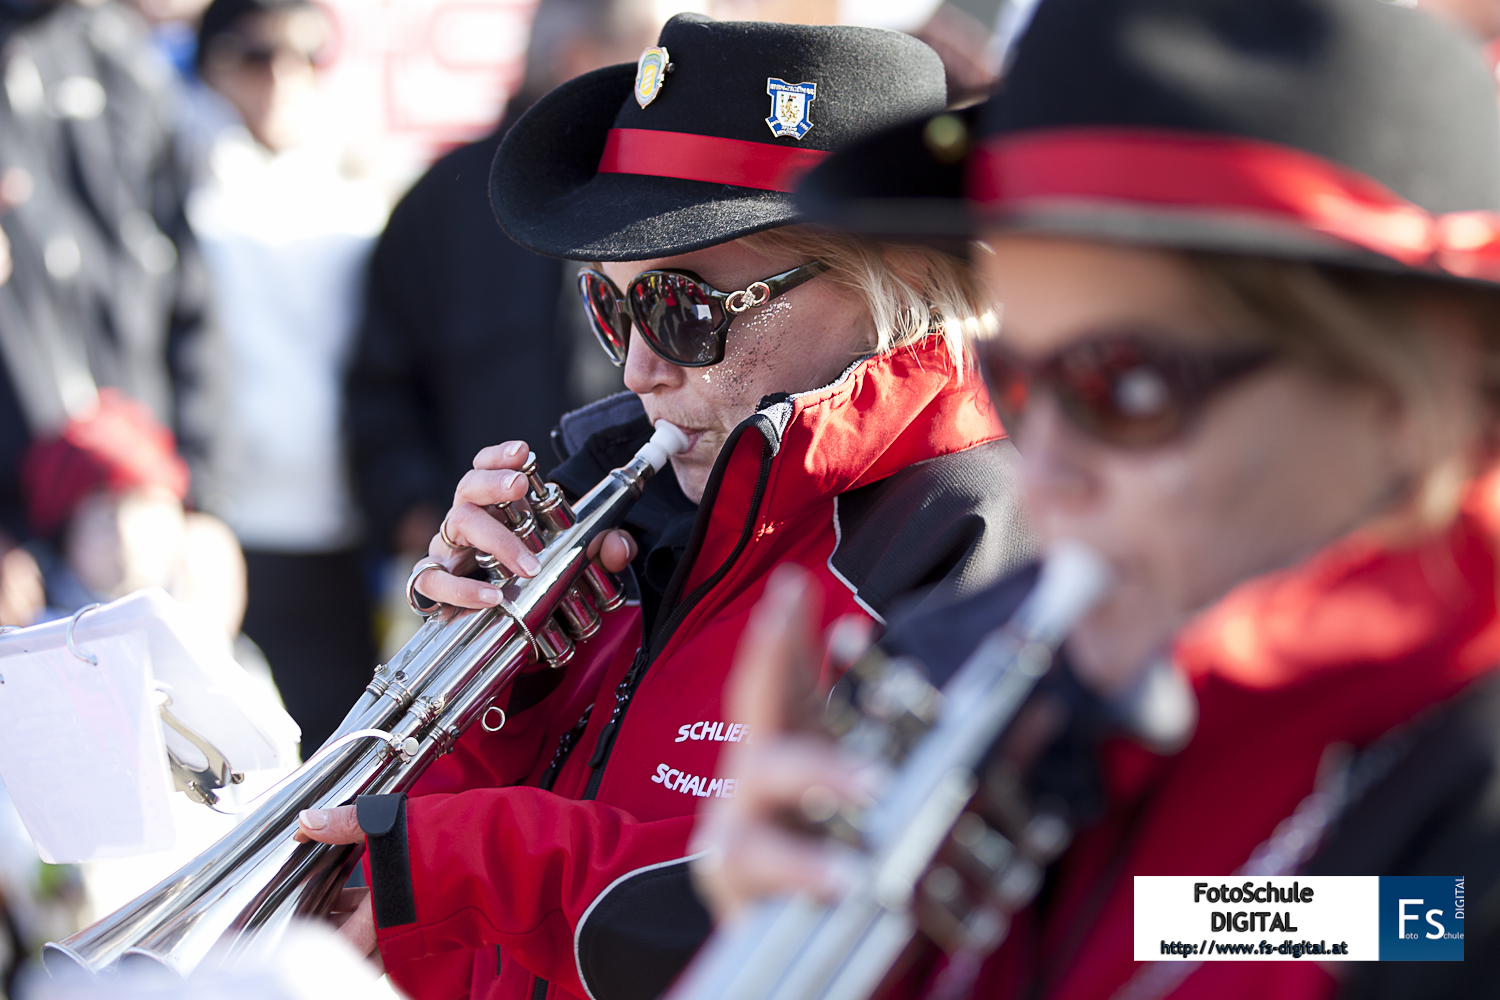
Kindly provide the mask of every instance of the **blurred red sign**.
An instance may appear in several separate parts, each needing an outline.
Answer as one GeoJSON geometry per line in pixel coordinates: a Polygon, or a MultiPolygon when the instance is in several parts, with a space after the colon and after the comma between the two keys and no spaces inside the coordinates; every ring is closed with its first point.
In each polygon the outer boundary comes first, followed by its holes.
{"type": "Polygon", "coordinates": [[[520,83],[535,0],[320,0],[337,22],[337,53],[324,81],[330,97],[355,118],[343,123],[409,147],[412,154],[425,159],[446,146],[479,136],[495,124],[506,101],[520,83]]]}

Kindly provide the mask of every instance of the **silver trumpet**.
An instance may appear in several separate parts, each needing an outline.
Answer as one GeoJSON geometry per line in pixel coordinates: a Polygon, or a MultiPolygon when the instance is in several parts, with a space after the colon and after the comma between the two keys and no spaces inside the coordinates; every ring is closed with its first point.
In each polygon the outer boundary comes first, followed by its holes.
{"type": "MultiPolygon", "coordinates": [[[[952,956],[945,975],[976,973],[982,957],[999,944],[1008,929],[1009,915],[1026,904],[1041,885],[1042,869],[1066,847],[1072,832],[1064,816],[1029,802],[1014,773],[992,759],[991,751],[1050,664],[1065,636],[1103,593],[1108,577],[1102,558],[1079,544],[1055,548],[1044,564],[1039,581],[1010,621],[987,636],[941,692],[928,683],[916,664],[872,650],[857,661],[829,699],[828,727],[859,755],[889,763],[892,778],[877,802],[861,815],[799,816],[794,825],[811,825],[853,844],[843,856],[843,895],[829,905],[806,895],[762,900],[717,930],[668,995],[668,1000],[862,1000],[876,992],[920,930],[952,956]]],[[[961,997],[967,984],[951,983],[937,993],[961,997]]]]}
{"type": "Polygon", "coordinates": [[[238,824],[211,847],[142,896],[68,938],[43,946],[43,962],[51,973],[79,966],[92,972],[138,964],[165,966],[187,975],[213,953],[217,961],[236,961],[274,946],[292,919],[325,916],[358,859],[358,847],[294,842],[299,811],[350,804],[357,795],[404,791],[476,721],[491,731],[503,726],[504,712],[496,703],[518,673],[532,667],[562,667],[573,655],[574,643],[597,632],[601,616],[626,602],[620,583],[586,555],[591,541],[620,523],[642,492],[645,482],[688,444],[679,428],[660,420],[654,437],[624,466],[614,470],[574,506],[567,504],[557,486],[540,480],[533,455],[524,469],[531,483],[525,502],[500,505],[499,513],[539,559],[541,570],[531,579],[509,578],[493,560],[480,559],[505,597],[497,608],[470,611],[437,604],[425,610],[423,626],[390,662],[376,668],[373,680],[331,739],[301,767],[263,795],[238,824]]]}

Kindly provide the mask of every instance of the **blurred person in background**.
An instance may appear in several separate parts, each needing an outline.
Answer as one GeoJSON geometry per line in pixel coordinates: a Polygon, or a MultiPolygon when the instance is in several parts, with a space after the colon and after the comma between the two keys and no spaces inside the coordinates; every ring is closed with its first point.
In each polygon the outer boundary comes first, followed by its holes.
{"type": "MultiPolygon", "coordinates": [[[[235,540],[223,526],[189,508],[208,483],[208,453],[221,393],[222,356],[209,305],[207,278],[185,219],[188,176],[176,136],[176,82],[135,10],[112,0],[3,0],[0,4],[0,222],[9,250],[10,276],[0,284],[0,520],[8,536],[24,543],[0,556],[0,621],[19,626],[148,584],[163,584],[201,616],[221,626],[226,646],[237,636],[243,598],[243,569],[235,540]],[[55,529],[35,533],[22,486],[23,459],[118,411],[123,403],[172,473],[169,484],[115,489],[102,474],[76,503],[46,503],[58,516],[55,529]]],[[[84,900],[79,871],[71,866],[42,866],[8,804],[0,807],[0,888],[27,945],[71,932],[84,900]]],[[[28,499],[57,495],[43,482],[28,499]]],[[[233,650],[245,662],[246,646],[233,650]]]]}
{"type": "MultiPolygon", "coordinates": [[[[26,446],[29,430],[8,377],[0,372],[0,626],[24,626],[34,622],[45,606],[45,590],[39,565],[33,555],[17,542],[15,530],[21,519],[19,476],[20,461],[16,454],[26,446]]],[[[3,228],[4,220],[0,217],[0,298],[0,310],[10,311],[15,306],[7,287],[13,271],[10,243],[3,228]]],[[[8,206],[0,200],[0,216],[8,206]]],[[[0,183],[0,198],[3,199],[3,183],[0,183]]]]}
{"type": "Polygon", "coordinates": [[[389,656],[417,626],[400,591],[406,569],[425,550],[451,500],[452,490],[480,449],[499,440],[522,439],[545,449],[539,457],[545,469],[554,459],[544,444],[562,414],[624,387],[619,374],[600,354],[580,310],[570,267],[519,247],[494,224],[489,207],[488,171],[503,136],[533,101],[562,82],[602,66],[633,61],[654,38],[659,25],[651,0],[541,0],[533,20],[523,83],[493,134],[442,157],[398,204],[373,256],[363,319],[348,380],[347,412],[355,478],[372,546],[393,559],[399,578],[391,596],[382,655],[389,656]]]}
{"type": "Polygon", "coordinates": [[[57,432],[67,420],[94,405],[94,386],[113,386],[147,405],[156,418],[174,430],[180,450],[193,472],[195,493],[207,485],[207,452],[215,425],[223,362],[211,316],[207,279],[184,213],[189,181],[174,131],[176,100],[172,73],[151,43],[146,26],[135,11],[114,0],[0,0],[4,95],[0,115],[0,194],[14,267],[9,329],[0,344],[21,412],[32,434],[57,432]]]}
{"type": "Polygon", "coordinates": [[[44,556],[48,617],[68,616],[87,604],[110,601],[148,587],[162,587],[190,609],[195,619],[213,626],[231,643],[239,633],[245,602],[244,568],[237,542],[223,523],[213,516],[184,509],[189,483],[188,467],[176,452],[172,432],[155,420],[144,405],[106,387],[92,411],[69,422],[57,437],[36,440],[23,462],[22,478],[32,536],[47,546],[35,546],[44,556]]]}
{"type": "MultiPolygon", "coordinates": [[[[206,483],[208,442],[214,425],[222,358],[209,316],[206,278],[183,213],[187,184],[172,127],[174,100],[170,71],[156,54],[136,13],[110,0],[85,4],[59,0],[2,0],[0,12],[0,226],[9,257],[8,277],[0,286],[0,530],[12,540],[27,541],[28,529],[20,486],[20,462],[33,438],[56,436],[67,423],[98,406],[98,386],[115,387],[147,405],[156,419],[175,429],[181,452],[192,469],[195,492],[206,483]]],[[[30,554],[13,547],[0,561],[0,613],[6,624],[28,624],[41,609],[38,570],[30,554]]]]}
{"type": "Polygon", "coordinates": [[[367,590],[356,544],[359,528],[348,482],[340,428],[342,380],[358,317],[365,266],[390,207],[380,186],[356,171],[336,130],[328,129],[318,95],[318,68],[331,36],[327,16],[309,0],[214,0],[202,18],[196,60],[202,83],[218,97],[219,126],[205,135],[201,178],[188,210],[210,271],[230,357],[228,412],[216,449],[218,490],[204,501],[228,522],[244,546],[249,588],[244,629],[265,652],[288,710],[302,727],[304,754],[319,747],[367,684],[375,656],[367,590]]]}
{"type": "Polygon", "coordinates": [[[193,77],[197,40],[196,27],[210,0],[129,0],[149,25],[153,39],[159,51],[180,77],[185,79],[193,77]]]}

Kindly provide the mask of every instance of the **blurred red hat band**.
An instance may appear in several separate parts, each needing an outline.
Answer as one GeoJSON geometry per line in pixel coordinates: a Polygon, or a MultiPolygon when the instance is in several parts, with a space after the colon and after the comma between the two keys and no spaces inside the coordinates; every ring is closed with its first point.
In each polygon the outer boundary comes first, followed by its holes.
{"type": "Polygon", "coordinates": [[[1147,129],[1077,128],[1004,135],[986,141],[974,151],[968,179],[969,195],[981,212],[1021,212],[1046,205],[1129,203],[1228,216],[1239,213],[1287,222],[1371,250],[1413,268],[1436,268],[1454,276],[1500,282],[1500,214],[1480,211],[1433,215],[1356,170],[1296,148],[1241,138],[1147,129]]]}

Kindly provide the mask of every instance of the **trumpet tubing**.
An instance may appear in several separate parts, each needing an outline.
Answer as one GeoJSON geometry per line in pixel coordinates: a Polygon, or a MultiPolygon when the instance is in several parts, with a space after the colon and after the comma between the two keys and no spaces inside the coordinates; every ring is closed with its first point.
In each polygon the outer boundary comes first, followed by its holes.
{"type": "Polygon", "coordinates": [[[73,936],[43,946],[43,962],[50,971],[72,965],[99,972],[117,963],[166,966],[186,975],[217,951],[231,959],[273,946],[293,918],[326,915],[358,857],[355,847],[294,841],[300,811],[349,804],[358,795],[405,791],[485,713],[521,671],[540,665],[559,668],[572,656],[573,644],[598,632],[602,614],[618,609],[626,599],[620,583],[587,556],[590,545],[600,534],[619,525],[650,477],[687,444],[679,429],[660,421],[652,441],[570,508],[556,485],[544,483],[536,473],[534,456],[523,469],[531,485],[524,510],[509,504],[500,512],[536,553],[542,568],[532,579],[511,578],[492,562],[488,570],[504,596],[500,606],[479,611],[436,606],[413,637],[388,663],[377,667],[369,685],[325,747],[268,792],[223,838],[149,891],[73,936]]]}

